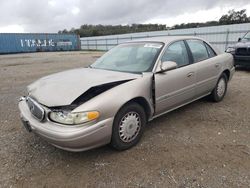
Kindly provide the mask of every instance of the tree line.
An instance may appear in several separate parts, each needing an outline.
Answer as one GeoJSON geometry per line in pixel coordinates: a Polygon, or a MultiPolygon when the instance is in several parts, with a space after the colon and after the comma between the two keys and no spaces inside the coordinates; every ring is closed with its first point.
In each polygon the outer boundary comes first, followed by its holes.
{"type": "Polygon", "coordinates": [[[226,14],[221,16],[221,18],[217,21],[210,21],[203,23],[187,23],[177,24],[172,27],[167,27],[166,25],[162,24],[143,24],[121,25],[89,25],[87,24],[83,25],[78,29],[73,28],[69,30],[65,29],[61,31],[57,32],[61,34],[65,34],[74,33],[80,35],[80,37],[100,36],[109,35],[122,34],[140,32],[156,31],[169,30],[177,29],[194,28],[212,26],[222,25],[235,24],[246,23],[250,23],[250,17],[248,17],[246,13],[246,9],[240,10],[241,11],[236,11],[233,9],[226,14]]]}

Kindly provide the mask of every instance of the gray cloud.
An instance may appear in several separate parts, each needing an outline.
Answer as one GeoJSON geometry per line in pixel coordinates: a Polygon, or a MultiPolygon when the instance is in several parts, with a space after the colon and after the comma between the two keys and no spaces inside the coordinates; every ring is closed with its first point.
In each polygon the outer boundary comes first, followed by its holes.
{"type": "Polygon", "coordinates": [[[121,24],[142,23],[157,17],[164,17],[173,18],[176,16],[186,13],[191,13],[200,10],[208,10],[217,7],[222,7],[233,6],[237,8],[244,7],[245,4],[249,4],[249,0],[188,0],[118,0],[93,0],[91,1],[83,0],[9,0],[0,2],[0,27],[4,27],[10,25],[20,25],[25,28],[25,32],[57,32],[57,31],[65,28],[69,29],[72,27],[78,27],[83,24],[121,24]],[[79,13],[77,9],[81,11],[79,13]]]}

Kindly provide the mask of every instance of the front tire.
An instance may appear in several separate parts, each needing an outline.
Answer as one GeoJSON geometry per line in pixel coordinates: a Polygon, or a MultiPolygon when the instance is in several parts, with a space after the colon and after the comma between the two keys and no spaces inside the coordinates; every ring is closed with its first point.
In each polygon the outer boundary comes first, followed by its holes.
{"type": "Polygon", "coordinates": [[[211,98],[214,102],[218,102],[222,101],[225,95],[226,95],[227,89],[228,79],[226,75],[226,74],[223,73],[220,77],[214,89],[211,94],[211,98]]]}
{"type": "Polygon", "coordinates": [[[144,109],[138,104],[133,102],[126,105],[119,110],[115,117],[113,125],[111,142],[111,146],[116,149],[119,150],[125,150],[130,148],[136,145],[139,141],[142,136],[143,132],[146,122],[146,115],[144,109]]]}

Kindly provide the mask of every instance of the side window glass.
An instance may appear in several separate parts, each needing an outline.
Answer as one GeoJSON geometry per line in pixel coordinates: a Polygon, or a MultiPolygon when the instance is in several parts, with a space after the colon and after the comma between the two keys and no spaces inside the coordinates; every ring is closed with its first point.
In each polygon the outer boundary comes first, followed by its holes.
{"type": "Polygon", "coordinates": [[[204,41],[196,40],[187,40],[187,42],[188,44],[194,59],[194,61],[195,63],[209,58],[207,50],[203,42],[204,41]]]}
{"type": "Polygon", "coordinates": [[[164,53],[161,60],[162,62],[165,61],[172,61],[177,63],[178,67],[181,67],[189,64],[189,59],[186,47],[184,41],[179,41],[170,45],[164,53]]]}
{"type": "Polygon", "coordinates": [[[208,51],[209,57],[211,58],[216,56],[216,54],[212,48],[206,43],[205,44],[208,51]]]}

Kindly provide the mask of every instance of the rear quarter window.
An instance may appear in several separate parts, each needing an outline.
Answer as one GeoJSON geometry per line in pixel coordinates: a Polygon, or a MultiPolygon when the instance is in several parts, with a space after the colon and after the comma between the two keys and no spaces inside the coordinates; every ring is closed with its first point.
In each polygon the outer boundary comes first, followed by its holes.
{"type": "Polygon", "coordinates": [[[210,46],[206,43],[204,42],[205,45],[207,49],[209,57],[211,58],[216,56],[217,55],[211,47],[212,46],[210,46]]]}

